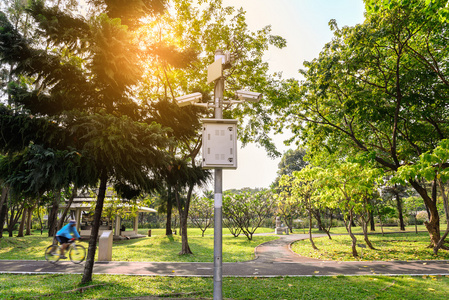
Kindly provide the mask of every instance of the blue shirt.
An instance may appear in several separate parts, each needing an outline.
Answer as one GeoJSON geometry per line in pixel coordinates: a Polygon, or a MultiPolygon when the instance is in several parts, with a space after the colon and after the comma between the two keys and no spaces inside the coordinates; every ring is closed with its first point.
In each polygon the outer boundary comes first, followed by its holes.
{"type": "Polygon", "coordinates": [[[80,236],[77,231],[75,226],[70,225],[72,224],[68,224],[64,226],[56,233],[56,236],[62,236],[67,238],[70,239],[74,236],[79,239],[80,237],[80,236]]]}

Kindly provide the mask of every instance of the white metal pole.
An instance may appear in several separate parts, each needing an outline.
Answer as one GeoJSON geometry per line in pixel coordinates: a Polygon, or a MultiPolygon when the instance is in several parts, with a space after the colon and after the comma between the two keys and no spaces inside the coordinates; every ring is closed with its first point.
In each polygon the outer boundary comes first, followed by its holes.
{"type": "MultiPolygon", "coordinates": [[[[215,169],[214,201],[214,287],[213,300],[222,300],[222,169],[215,169]]],[[[215,107],[215,119],[223,119],[223,114],[222,105],[224,89],[224,78],[220,77],[215,83],[214,97],[215,107]]],[[[215,53],[217,55],[223,54],[222,50],[217,49],[215,53]]]]}

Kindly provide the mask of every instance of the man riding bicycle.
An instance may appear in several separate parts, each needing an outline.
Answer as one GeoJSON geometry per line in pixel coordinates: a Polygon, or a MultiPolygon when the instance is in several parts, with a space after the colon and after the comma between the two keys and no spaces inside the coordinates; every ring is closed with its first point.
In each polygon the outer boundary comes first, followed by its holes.
{"type": "Polygon", "coordinates": [[[68,258],[64,255],[65,250],[69,245],[71,240],[72,242],[75,238],[77,239],[81,238],[76,229],[76,221],[74,220],[70,220],[68,224],[62,227],[56,234],[56,238],[59,243],[60,243],[61,247],[61,251],[60,258],[64,259],[68,258]]]}

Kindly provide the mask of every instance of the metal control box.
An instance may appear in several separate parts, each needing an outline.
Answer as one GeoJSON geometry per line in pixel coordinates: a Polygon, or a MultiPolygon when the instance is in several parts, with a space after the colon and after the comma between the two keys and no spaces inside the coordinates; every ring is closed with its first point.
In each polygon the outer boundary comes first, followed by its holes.
{"type": "Polygon", "coordinates": [[[202,119],[203,126],[202,135],[202,155],[203,159],[202,163],[202,167],[206,169],[218,168],[227,169],[237,169],[237,120],[233,119],[202,119]]]}

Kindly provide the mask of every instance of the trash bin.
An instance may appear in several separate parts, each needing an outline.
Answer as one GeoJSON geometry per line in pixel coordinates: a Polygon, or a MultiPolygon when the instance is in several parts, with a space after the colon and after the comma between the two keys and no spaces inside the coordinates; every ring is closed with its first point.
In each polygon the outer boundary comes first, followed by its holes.
{"type": "Polygon", "coordinates": [[[111,261],[112,259],[112,251],[113,239],[113,235],[112,231],[104,230],[99,239],[98,257],[98,261],[111,261]]]}
{"type": "Polygon", "coordinates": [[[149,229],[148,232],[148,236],[151,237],[151,229],[149,229]]]}

